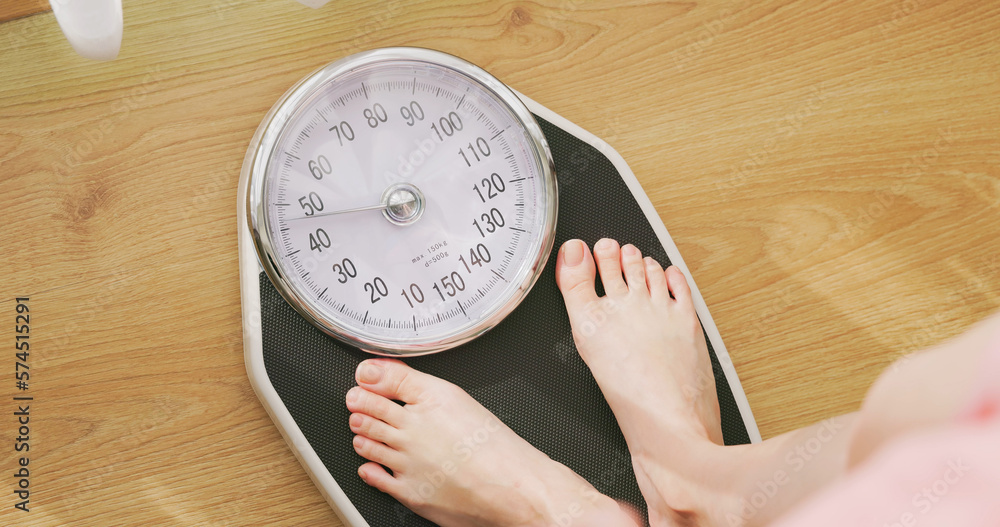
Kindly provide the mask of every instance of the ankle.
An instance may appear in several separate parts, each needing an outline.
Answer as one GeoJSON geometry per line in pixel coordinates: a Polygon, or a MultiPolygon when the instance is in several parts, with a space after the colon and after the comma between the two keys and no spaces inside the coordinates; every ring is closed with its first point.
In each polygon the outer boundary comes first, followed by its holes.
{"type": "Polygon", "coordinates": [[[712,455],[720,445],[713,440],[705,425],[693,414],[684,414],[679,413],[669,413],[661,419],[627,423],[623,423],[623,429],[632,459],[650,460],[668,466],[674,466],[692,458],[692,452],[706,452],[698,455],[699,459],[712,455]],[[648,438],[656,438],[656,441],[640,440],[648,438]]]}
{"type": "Polygon", "coordinates": [[[562,464],[553,464],[554,472],[550,473],[543,487],[537,488],[537,492],[526,492],[526,497],[532,503],[534,512],[531,519],[523,523],[521,527],[638,527],[638,521],[627,513],[615,500],[597,491],[590,483],[562,464]]]}
{"type": "Polygon", "coordinates": [[[614,499],[599,493],[591,486],[588,490],[581,492],[578,496],[563,503],[557,508],[549,512],[543,522],[531,525],[534,527],[560,527],[564,526],[581,527],[638,527],[639,523],[636,518],[628,514],[614,499]]]}
{"type": "Polygon", "coordinates": [[[679,434],[676,441],[669,442],[669,450],[655,453],[646,453],[632,456],[633,467],[650,511],[651,523],[654,516],[660,518],[667,525],[728,525],[724,521],[724,512],[734,507],[738,500],[733,491],[731,478],[726,475],[739,465],[739,460],[733,456],[735,452],[729,447],[719,445],[702,436],[690,432],[686,434],[679,434]]]}

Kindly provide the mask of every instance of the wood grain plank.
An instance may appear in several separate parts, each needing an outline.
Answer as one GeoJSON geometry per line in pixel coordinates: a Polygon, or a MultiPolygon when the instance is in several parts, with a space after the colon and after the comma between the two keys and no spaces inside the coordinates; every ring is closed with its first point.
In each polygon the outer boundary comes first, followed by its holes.
{"type": "Polygon", "coordinates": [[[245,148],[262,116],[286,89],[311,70],[354,51],[389,45],[423,45],[462,56],[614,145],[630,163],[688,262],[721,331],[765,438],[855,408],[879,370],[903,354],[955,335],[1000,307],[1000,40],[1000,5],[969,0],[811,2],[804,0],[688,2],[341,1],[313,11],[290,1],[175,1],[128,4],[121,56],[102,64],[75,56],[49,13],[0,23],[0,224],[5,225],[0,260],[0,306],[12,307],[15,294],[32,296],[32,387],[44,412],[33,422],[32,462],[42,466],[33,480],[32,513],[15,517],[5,501],[0,524],[211,524],[340,525],[283,442],[250,388],[243,365],[236,249],[236,184],[245,148]]]}
{"type": "Polygon", "coordinates": [[[50,10],[49,2],[46,0],[0,0],[0,23],[10,20],[23,17],[50,10]]]}

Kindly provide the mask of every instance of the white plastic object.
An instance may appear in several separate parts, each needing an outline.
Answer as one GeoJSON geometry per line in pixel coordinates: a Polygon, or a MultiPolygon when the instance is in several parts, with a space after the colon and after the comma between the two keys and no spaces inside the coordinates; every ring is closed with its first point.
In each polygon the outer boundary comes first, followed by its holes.
{"type": "Polygon", "coordinates": [[[87,58],[97,60],[111,60],[117,57],[121,46],[123,31],[123,16],[121,0],[51,0],[50,4],[57,20],[64,34],[76,52],[87,58]]]}

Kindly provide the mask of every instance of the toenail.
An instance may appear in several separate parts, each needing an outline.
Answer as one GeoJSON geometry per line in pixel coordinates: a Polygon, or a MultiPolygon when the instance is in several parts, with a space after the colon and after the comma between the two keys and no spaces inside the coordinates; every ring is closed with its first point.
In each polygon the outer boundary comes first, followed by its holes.
{"type": "Polygon", "coordinates": [[[351,427],[357,428],[361,426],[363,419],[361,415],[357,414],[352,414],[349,419],[349,423],[351,427]]]}
{"type": "Polygon", "coordinates": [[[623,253],[629,256],[635,256],[638,252],[637,248],[631,244],[627,244],[623,249],[623,253]]]}
{"type": "Polygon", "coordinates": [[[614,243],[611,239],[605,238],[601,238],[595,245],[595,250],[610,250],[614,248],[614,243]]]}
{"type": "Polygon", "coordinates": [[[346,397],[348,402],[353,402],[357,400],[358,396],[358,390],[353,388],[347,392],[347,397],[346,397]]]}
{"type": "Polygon", "coordinates": [[[370,384],[376,383],[382,378],[383,368],[377,364],[368,362],[361,367],[359,374],[359,381],[370,384]]]}
{"type": "Polygon", "coordinates": [[[358,473],[360,478],[366,483],[367,483],[367,477],[365,471],[359,469],[358,473]]]}
{"type": "Polygon", "coordinates": [[[571,267],[578,265],[583,261],[584,255],[583,242],[579,240],[573,240],[566,242],[563,246],[563,261],[566,266],[571,267]]]}

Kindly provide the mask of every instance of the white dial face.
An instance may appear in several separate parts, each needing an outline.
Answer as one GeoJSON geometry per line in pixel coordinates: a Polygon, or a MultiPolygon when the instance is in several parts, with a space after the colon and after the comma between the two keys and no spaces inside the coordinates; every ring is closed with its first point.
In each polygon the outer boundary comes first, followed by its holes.
{"type": "Polygon", "coordinates": [[[374,350],[440,346],[459,335],[474,335],[484,324],[492,325],[526,293],[551,249],[553,175],[546,168],[547,152],[541,151],[521,120],[494,91],[457,70],[423,61],[396,59],[362,65],[322,83],[292,109],[270,152],[262,188],[266,231],[276,265],[296,297],[329,331],[374,350]]]}

